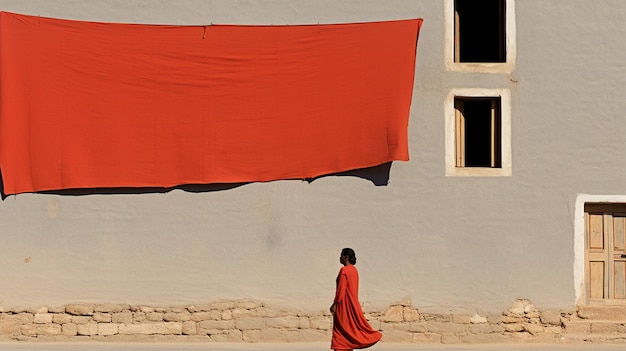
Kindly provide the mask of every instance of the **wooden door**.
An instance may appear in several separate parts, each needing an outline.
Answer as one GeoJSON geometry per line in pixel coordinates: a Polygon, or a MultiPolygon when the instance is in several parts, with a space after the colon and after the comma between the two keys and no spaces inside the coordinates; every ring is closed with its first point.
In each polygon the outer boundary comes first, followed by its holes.
{"type": "Polygon", "coordinates": [[[626,301],[626,208],[622,205],[586,205],[585,217],[586,272],[587,295],[590,301],[598,300],[609,301],[626,301]]]}

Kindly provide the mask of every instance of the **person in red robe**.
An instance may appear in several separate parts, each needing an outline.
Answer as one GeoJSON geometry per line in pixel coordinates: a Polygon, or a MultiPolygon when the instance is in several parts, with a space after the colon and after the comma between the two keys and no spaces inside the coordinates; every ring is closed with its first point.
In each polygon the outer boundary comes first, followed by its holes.
{"type": "Polygon", "coordinates": [[[366,348],[372,346],[382,338],[382,334],[371,327],[365,317],[358,299],[358,291],[359,279],[358,272],[355,266],[356,262],[355,251],[349,248],[344,248],[341,253],[340,257],[340,261],[343,266],[340,270],[336,280],[336,292],[334,302],[330,308],[330,310],[333,315],[333,329],[331,345],[331,349],[338,351],[342,351],[366,348]]]}

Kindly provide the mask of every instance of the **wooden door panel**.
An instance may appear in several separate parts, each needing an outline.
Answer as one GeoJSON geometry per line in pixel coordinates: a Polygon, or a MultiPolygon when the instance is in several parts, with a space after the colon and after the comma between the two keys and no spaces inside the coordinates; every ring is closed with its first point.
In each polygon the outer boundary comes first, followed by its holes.
{"type": "Polygon", "coordinates": [[[616,252],[619,251],[620,254],[624,252],[626,248],[625,226],[626,214],[622,213],[613,213],[613,247],[616,252]]]}
{"type": "Polygon", "coordinates": [[[589,218],[588,233],[588,248],[591,250],[604,250],[604,237],[603,214],[594,213],[590,213],[588,217],[589,218]]]}
{"type": "Polygon", "coordinates": [[[626,261],[615,261],[614,264],[614,287],[613,298],[618,299],[626,299],[626,261]]]}
{"type": "Polygon", "coordinates": [[[604,278],[605,266],[603,261],[590,261],[589,264],[589,281],[590,299],[604,299],[604,284],[605,280],[604,278]]]}

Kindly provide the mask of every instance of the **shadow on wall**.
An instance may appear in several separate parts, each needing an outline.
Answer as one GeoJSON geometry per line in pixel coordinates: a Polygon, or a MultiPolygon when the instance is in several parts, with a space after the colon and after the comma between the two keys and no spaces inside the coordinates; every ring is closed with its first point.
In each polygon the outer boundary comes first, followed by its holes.
{"type": "MultiPolygon", "coordinates": [[[[165,193],[178,189],[188,192],[199,193],[230,190],[250,183],[241,182],[243,183],[226,183],[204,184],[191,184],[165,188],[161,187],[150,187],[132,188],[128,187],[112,188],[93,188],[71,189],[44,191],[38,193],[43,194],[52,194],[66,196],[105,195],[132,194],[165,193]]],[[[304,179],[306,182],[311,183],[318,179],[330,177],[356,177],[371,181],[376,186],[384,186],[388,185],[391,166],[392,162],[388,162],[377,166],[324,175],[313,178],[308,178],[304,179]]],[[[4,188],[1,170],[0,172],[0,190],[4,188]]],[[[2,191],[1,195],[3,200],[9,197],[2,191]]]]}

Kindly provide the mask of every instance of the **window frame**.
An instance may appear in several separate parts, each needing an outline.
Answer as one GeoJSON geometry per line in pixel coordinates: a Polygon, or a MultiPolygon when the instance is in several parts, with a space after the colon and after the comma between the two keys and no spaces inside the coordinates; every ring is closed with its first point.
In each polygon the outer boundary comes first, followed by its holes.
{"type": "MultiPolygon", "coordinates": [[[[452,89],[445,100],[444,110],[445,120],[445,162],[446,168],[445,172],[446,176],[512,176],[511,145],[511,117],[510,90],[506,89],[492,89],[470,88],[468,89],[452,89]],[[483,98],[488,99],[499,98],[500,102],[499,111],[500,133],[499,138],[500,148],[499,152],[500,160],[500,167],[465,167],[459,160],[458,154],[462,146],[457,141],[464,132],[459,130],[460,126],[459,121],[460,117],[456,105],[457,101],[465,99],[470,99],[483,98]]],[[[495,134],[491,134],[492,141],[495,134]]],[[[497,153],[497,149],[491,152],[497,153]]]]}
{"type": "Polygon", "coordinates": [[[504,73],[512,73],[515,67],[516,55],[516,33],[515,10],[515,0],[505,0],[505,51],[506,57],[504,62],[456,62],[456,58],[458,46],[456,38],[456,25],[457,19],[455,7],[455,0],[444,0],[445,36],[444,54],[445,66],[448,71],[465,72],[504,73]]]}

